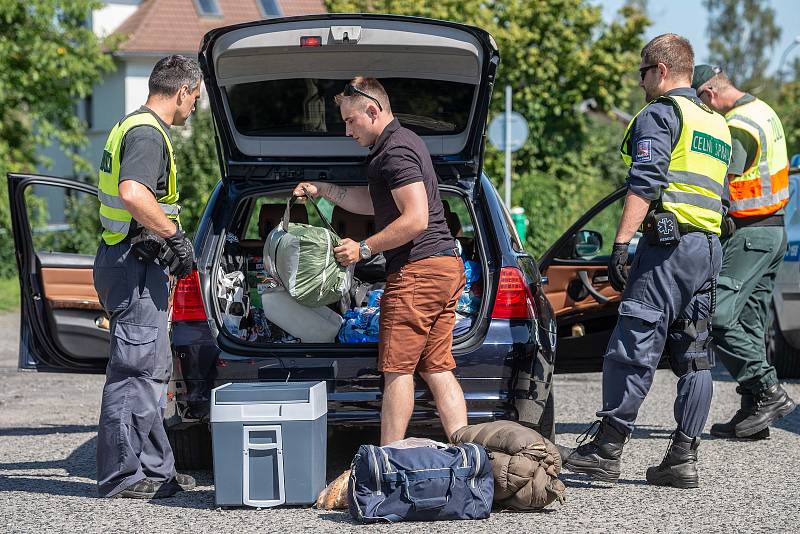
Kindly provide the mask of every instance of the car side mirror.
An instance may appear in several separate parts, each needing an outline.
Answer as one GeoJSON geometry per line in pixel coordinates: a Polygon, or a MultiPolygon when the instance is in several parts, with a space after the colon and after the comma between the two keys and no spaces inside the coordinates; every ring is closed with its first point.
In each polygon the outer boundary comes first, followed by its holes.
{"type": "Polygon", "coordinates": [[[603,242],[602,235],[598,232],[591,230],[579,230],[575,237],[574,254],[574,258],[589,259],[595,258],[602,248],[603,242]]]}

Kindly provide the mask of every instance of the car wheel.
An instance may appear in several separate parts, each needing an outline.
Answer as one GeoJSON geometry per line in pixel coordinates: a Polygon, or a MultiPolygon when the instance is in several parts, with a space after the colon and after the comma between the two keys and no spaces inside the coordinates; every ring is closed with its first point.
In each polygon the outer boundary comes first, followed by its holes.
{"type": "Polygon", "coordinates": [[[171,428],[167,430],[167,435],[172,448],[177,470],[203,470],[210,469],[212,465],[211,435],[207,425],[203,424],[197,424],[188,426],[171,428]]]}
{"type": "Polygon", "coordinates": [[[539,433],[548,440],[554,443],[556,434],[555,427],[554,389],[553,385],[551,384],[550,392],[544,408],[544,411],[540,420],[539,427],[539,433]]]}
{"type": "Polygon", "coordinates": [[[796,349],[790,345],[781,332],[776,320],[773,319],[767,333],[767,360],[775,367],[778,378],[785,379],[800,378],[800,350],[796,349]]]}

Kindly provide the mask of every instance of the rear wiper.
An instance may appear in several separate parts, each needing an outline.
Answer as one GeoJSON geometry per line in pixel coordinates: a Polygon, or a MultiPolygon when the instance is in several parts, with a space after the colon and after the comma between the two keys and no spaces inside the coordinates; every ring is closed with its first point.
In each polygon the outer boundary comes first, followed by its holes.
{"type": "Polygon", "coordinates": [[[395,117],[404,125],[409,125],[420,126],[435,131],[454,131],[456,128],[455,124],[448,122],[439,120],[424,116],[400,113],[394,113],[395,117]]]}

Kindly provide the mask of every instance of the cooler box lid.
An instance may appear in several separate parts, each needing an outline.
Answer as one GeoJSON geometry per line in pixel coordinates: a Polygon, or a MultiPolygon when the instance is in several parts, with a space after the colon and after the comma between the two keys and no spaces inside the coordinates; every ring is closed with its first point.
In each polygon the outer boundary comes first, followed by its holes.
{"type": "Polygon", "coordinates": [[[318,382],[273,382],[229,383],[213,389],[211,399],[211,422],[254,421],[272,421],[315,420],[327,413],[327,394],[325,381],[318,382]]]}

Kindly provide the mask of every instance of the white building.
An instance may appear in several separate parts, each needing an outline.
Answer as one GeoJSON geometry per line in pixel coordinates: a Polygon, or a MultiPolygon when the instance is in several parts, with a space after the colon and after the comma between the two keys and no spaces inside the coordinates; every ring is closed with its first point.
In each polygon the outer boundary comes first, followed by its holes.
{"type": "MultiPolygon", "coordinates": [[[[94,32],[100,36],[119,34],[125,39],[114,53],[116,70],[107,73],[90,96],[78,104],[78,112],[88,125],[87,135],[90,143],[85,152],[86,159],[97,168],[107,136],[117,121],[143,104],[147,98],[149,74],[157,61],[164,56],[177,53],[196,58],[203,34],[216,27],[273,17],[325,13],[323,0],[107,0],[102,8],[93,12],[91,23],[94,32]]],[[[42,148],[42,153],[53,160],[53,166],[40,169],[40,173],[64,177],[78,177],[71,162],[56,145],[42,148]]]]}

